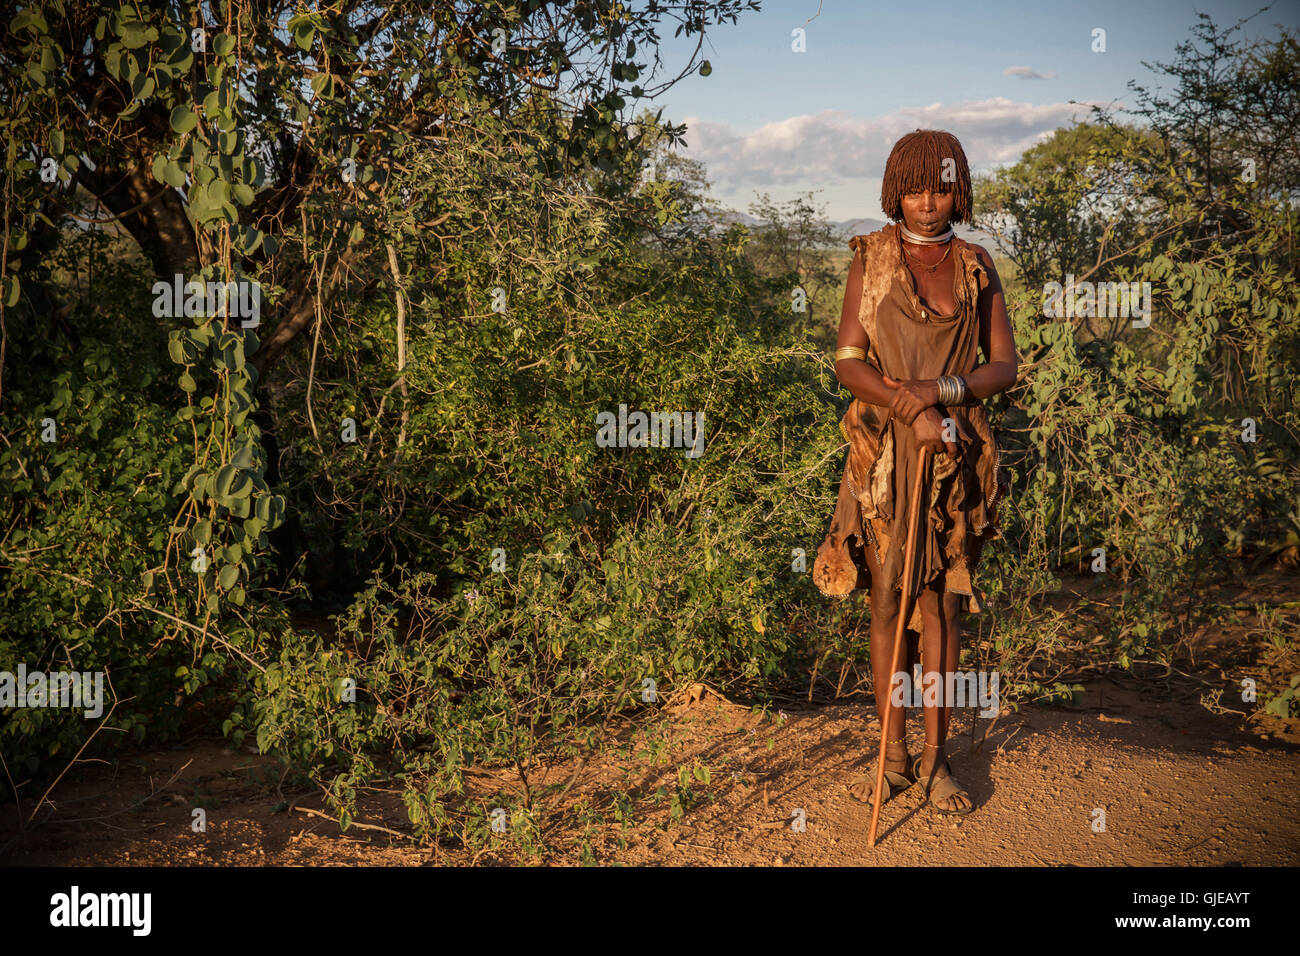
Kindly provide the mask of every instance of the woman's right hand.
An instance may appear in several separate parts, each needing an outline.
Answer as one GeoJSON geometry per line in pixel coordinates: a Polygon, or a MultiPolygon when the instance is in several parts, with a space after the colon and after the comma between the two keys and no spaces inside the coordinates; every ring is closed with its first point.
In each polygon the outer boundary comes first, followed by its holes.
{"type": "MultiPolygon", "coordinates": [[[[929,407],[919,414],[911,425],[914,435],[921,446],[928,449],[936,455],[946,450],[950,456],[956,457],[959,449],[956,442],[944,440],[944,417],[936,407],[929,407]]],[[[970,439],[961,421],[952,419],[956,432],[960,439],[970,439]]]]}

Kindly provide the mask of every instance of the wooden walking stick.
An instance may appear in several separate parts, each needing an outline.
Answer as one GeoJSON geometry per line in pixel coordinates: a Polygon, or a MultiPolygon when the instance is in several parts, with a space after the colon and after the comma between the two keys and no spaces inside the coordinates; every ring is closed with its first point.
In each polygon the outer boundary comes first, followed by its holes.
{"type": "MultiPolygon", "coordinates": [[[[909,512],[901,595],[890,674],[891,687],[893,675],[898,673],[906,626],[910,613],[912,582],[916,561],[916,535],[922,495],[931,450],[923,446],[919,451],[916,472],[914,477],[909,512]]],[[[869,847],[875,847],[880,807],[884,802],[881,797],[883,792],[887,741],[891,731],[890,724],[894,708],[890,706],[887,698],[882,729],[880,749],[869,837],[869,847]]],[[[878,686],[875,693],[879,694],[883,691],[878,686]]],[[[889,695],[889,687],[883,692],[889,695]]]]}

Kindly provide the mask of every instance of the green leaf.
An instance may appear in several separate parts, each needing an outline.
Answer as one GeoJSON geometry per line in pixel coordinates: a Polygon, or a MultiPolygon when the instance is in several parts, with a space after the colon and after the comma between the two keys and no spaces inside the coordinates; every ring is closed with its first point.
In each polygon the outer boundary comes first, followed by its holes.
{"type": "Polygon", "coordinates": [[[218,56],[224,57],[230,54],[235,48],[235,38],[229,34],[221,33],[216,36],[212,46],[214,53],[218,56]]]}
{"type": "Polygon", "coordinates": [[[197,124],[197,116],[188,105],[177,105],[170,113],[170,125],[177,134],[185,134],[194,129],[197,124]]]}
{"type": "Polygon", "coordinates": [[[124,46],[130,49],[142,47],[148,42],[148,35],[149,29],[145,23],[139,21],[127,23],[121,33],[121,40],[124,46]]]}
{"type": "Polygon", "coordinates": [[[51,155],[61,156],[64,151],[64,135],[61,130],[55,129],[50,131],[50,139],[49,137],[51,155]]]}
{"type": "Polygon", "coordinates": [[[156,83],[151,74],[143,73],[139,73],[132,83],[132,92],[134,97],[140,100],[144,100],[152,95],[156,88],[156,83]]]}
{"type": "Polygon", "coordinates": [[[213,494],[221,500],[228,496],[239,470],[236,465],[229,463],[220,468],[214,477],[212,486],[213,494]]]}
{"type": "Polygon", "coordinates": [[[12,33],[16,34],[28,29],[35,33],[44,34],[48,33],[48,25],[39,11],[28,7],[20,12],[10,21],[9,28],[12,33]]]}
{"type": "Polygon", "coordinates": [[[184,365],[189,364],[186,360],[184,344],[181,338],[183,333],[179,330],[174,330],[169,334],[168,349],[169,356],[174,363],[180,365],[184,365]]]}
{"type": "MultiPolygon", "coordinates": [[[[252,254],[261,246],[263,239],[263,233],[254,227],[241,228],[240,239],[244,254],[252,254]]],[[[251,203],[253,194],[251,188],[240,184],[233,189],[234,197],[244,205],[251,203]],[[248,199],[245,201],[239,187],[248,188],[248,199]]],[[[252,348],[246,338],[245,345],[245,354],[250,355],[255,349],[255,343],[252,348]]]]}
{"type": "Polygon", "coordinates": [[[163,170],[164,181],[170,186],[177,188],[183,188],[186,183],[185,172],[179,164],[168,159],[163,170]]]}
{"type": "Polygon", "coordinates": [[[223,566],[218,575],[218,582],[223,590],[229,590],[238,582],[239,569],[238,565],[232,564],[228,564],[223,566]]]}

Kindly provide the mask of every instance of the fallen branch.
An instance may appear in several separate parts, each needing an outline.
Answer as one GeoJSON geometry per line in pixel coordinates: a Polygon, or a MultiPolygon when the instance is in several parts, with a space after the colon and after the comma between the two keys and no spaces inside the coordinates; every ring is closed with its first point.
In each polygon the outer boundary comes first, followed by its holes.
{"type": "MultiPolygon", "coordinates": [[[[362,823],[354,821],[348,825],[360,829],[382,832],[406,840],[415,840],[412,835],[399,832],[382,826],[362,823]]],[[[338,823],[337,819],[330,815],[311,808],[292,806],[291,810],[315,816],[338,823]]]]}

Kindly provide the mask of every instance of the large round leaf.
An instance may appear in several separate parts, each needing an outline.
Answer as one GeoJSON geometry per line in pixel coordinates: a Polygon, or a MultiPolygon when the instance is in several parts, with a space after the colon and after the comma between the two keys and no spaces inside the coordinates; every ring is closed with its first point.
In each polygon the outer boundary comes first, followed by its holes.
{"type": "Polygon", "coordinates": [[[173,130],[179,134],[185,134],[194,129],[197,124],[197,116],[189,106],[182,104],[173,108],[170,115],[170,124],[173,130]]]}

